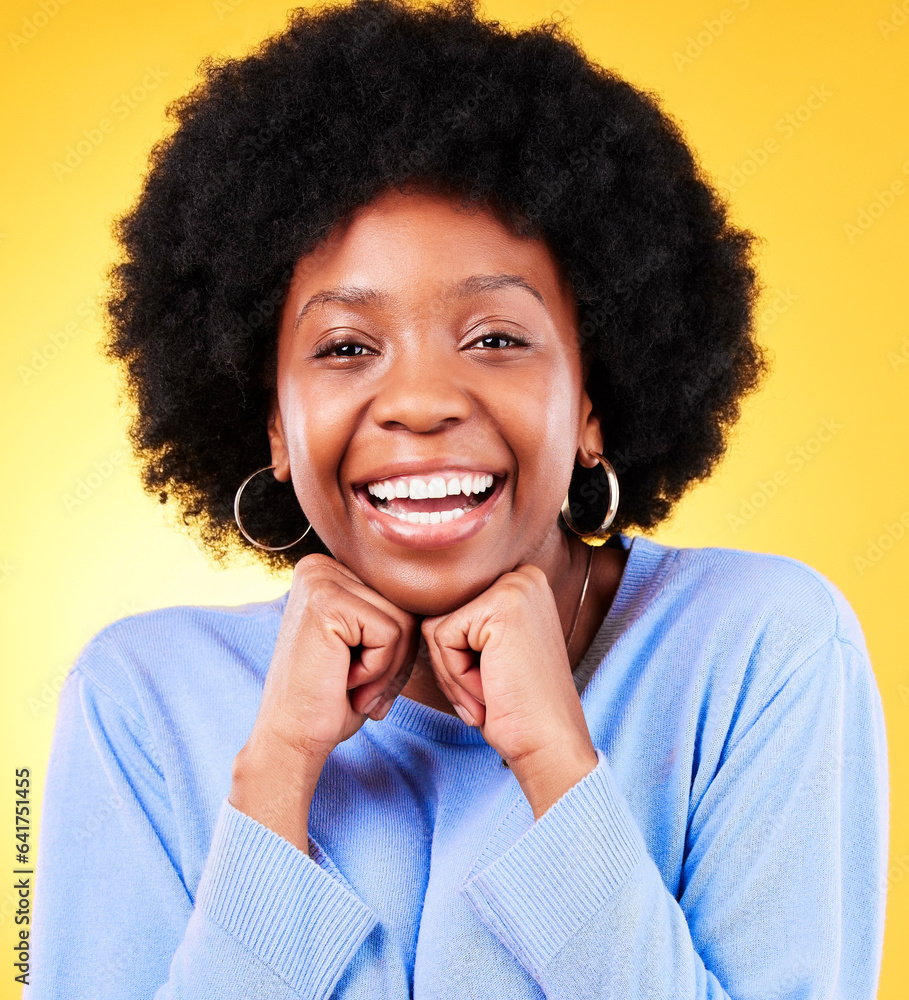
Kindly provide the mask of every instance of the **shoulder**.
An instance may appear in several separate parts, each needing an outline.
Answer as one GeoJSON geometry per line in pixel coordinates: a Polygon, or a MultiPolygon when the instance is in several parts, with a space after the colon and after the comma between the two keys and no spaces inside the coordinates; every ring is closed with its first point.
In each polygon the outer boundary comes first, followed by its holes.
{"type": "Polygon", "coordinates": [[[880,695],[860,621],[841,589],[813,566],[790,556],[719,547],[680,548],[645,540],[647,556],[659,570],[648,604],[654,616],[645,640],[660,664],[655,683],[665,685],[667,671],[678,673],[690,687],[704,734],[701,746],[713,739],[716,746],[730,748],[785,690],[777,709],[798,700],[803,707],[802,720],[820,720],[825,712],[849,714],[877,732],[883,729],[880,695]]]}
{"type": "Polygon", "coordinates": [[[264,678],[270,660],[287,597],[287,592],[276,599],[233,606],[181,605],[151,610],[127,616],[108,624],[91,637],[81,650],[69,674],[80,675],[132,714],[144,716],[143,702],[177,698],[202,686],[227,682],[238,673],[264,678]]]}
{"type": "Polygon", "coordinates": [[[635,538],[634,546],[642,545],[646,557],[661,570],[658,596],[675,606],[679,613],[701,624],[702,629],[712,626],[718,634],[747,636],[773,645],[777,654],[798,649],[805,653],[833,639],[846,642],[867,657],[864,635],[855,611],[838,586],[811,565],[790,556],[721,547],[676,547],[661,544],[649,539],[635,538]]]}

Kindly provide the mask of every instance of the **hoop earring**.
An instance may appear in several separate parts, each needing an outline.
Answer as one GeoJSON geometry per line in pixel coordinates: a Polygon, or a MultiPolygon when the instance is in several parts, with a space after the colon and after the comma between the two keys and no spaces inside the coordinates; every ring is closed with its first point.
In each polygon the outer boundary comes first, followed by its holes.
{"type": "Polygon", "coordinates": [[[590,452],[596,457],[606,474],[609,487],[609,502],[607,511],[603,521],[595,531],[590,533],[584,533],[577,528],[571,517],[569,498],[567,493],[561,509],[561,513],[568,527],[587,544],[593,546],[603,545],[609,536],[608,529],[615,517],[619,501],[619,483],[614,467],[604,456],[595,452],[590,452]]]}
{"type": "Polygon", "coordinates": [[[311,528],[311,523],[299,538],[289,544],[281,546],[269,546],[261,543],[255,539],[247,532],[242,523],[239,510],[240,499],[244,489],[253,478],[260,473],[276,467],[274,464],[257,470],[246,478],[241,484],[236,493],[234,503],[234,512],[235,520],[240,531],[250,543],[258,548],[268,551],[281,551],[292,547],[302,541],[311,528]]]}

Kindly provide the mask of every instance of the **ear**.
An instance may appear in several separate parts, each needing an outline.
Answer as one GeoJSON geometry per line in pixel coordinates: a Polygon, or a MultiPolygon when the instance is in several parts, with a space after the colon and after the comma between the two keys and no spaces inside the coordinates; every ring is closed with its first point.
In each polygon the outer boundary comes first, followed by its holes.
{"type": "Polygon", "coordinates": [[[593,468],[598,465],[598,459],[593,456],[593,451],[602,455],[604,447],[604,438],[600,416],[594,410],[592,402],[586,388],[582,395],[581,431],[578,444],[577,461],[586,468],[593,468]]]}
{"type": "Polygon", "coordinates": [[[276,480],[287,483],[291,478],[289,456],[276,392],[271,398],[267,429],[271,450],[271,461],[274,466],[273,474],[276,480]]]}

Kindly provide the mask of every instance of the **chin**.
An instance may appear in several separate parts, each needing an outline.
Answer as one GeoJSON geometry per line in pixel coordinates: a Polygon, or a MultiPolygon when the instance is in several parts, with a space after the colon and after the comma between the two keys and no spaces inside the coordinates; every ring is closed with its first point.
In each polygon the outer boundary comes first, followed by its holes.
{"type": "Polygon", "coordinates": [[[458,579],[446,580],[435,575],[429,580],[423,573],[419,576],[393,577],[389,574],[372,579],[359,574],[365,583],[400,609],[421,617],[433,617],[448,614],[464,606],[489,588],[501,573],[494,573],[488,578],[458,579]]]}
{"type": "Polygon", "coordinates": [[[461,589],[445,588],[441,590],[415,589],[404,586],[390,588],[380,592],[396,606],[412,614],[422,617],[434,617],[448,614],[464,606],[485,591],[490,584],[485,583],[461,589]]]}

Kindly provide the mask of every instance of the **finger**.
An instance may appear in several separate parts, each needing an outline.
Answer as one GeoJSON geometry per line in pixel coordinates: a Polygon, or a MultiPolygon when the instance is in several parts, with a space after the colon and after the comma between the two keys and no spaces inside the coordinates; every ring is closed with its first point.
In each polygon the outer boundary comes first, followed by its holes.
{"type": "Polygon", "coordinates": [[[425,634],[431,663],[438,683],[452,705],[464,708],[479,726],[485,722],[485,704],[482,691],[482,682],[474,651],[469,646],[461,647],[440,643],[437,630],[430,630],[425,634]]]}
{"type": "Polygon", "coordinates": [[[392,666],[398,666],[403,628],[400,623],[370,602],[349,590],[342,590],[335,596],[329,593],[328,597],[329,607],[317,609],[327,620],[323,620],[323,627],[348,647],[347,688],[351,688],[350,675],[354,671],[357,685],[380,677],[392,666]]]}
{"type": "MultiPolygon", "coordinates": [[[[384,718],[394,701],[406,685],[411,676],[415,661],[416,651],[415,646],[410,647],[410,653],[405,657],[402,665],[383,692],[378,703],[374,704],[368,713],[369,717],[378,720],[384,718]]],[[[370,701],[364,699],[364,705],[371,705],[370,701]]]]}
{"type": "Polygon", "coordinates": [[[482,616],[472,613],[468,605],[456,612],[441,619],[432,631],[432,638],[443,666],[450,676],[451,681],[456,687],[464,689],[476,701],[485,706],[481,670],[481,659],[485,641],[488,636],[488,630],[479,630],[474,619],[482,616]]]}
{"type": "Polygon", "coordinates": [[[415,625],[409,626],[410,616],[405,614],[405,627],[399,627],[397,640],[389,654],[389,649],[375,650],[365,644],[356,667],[358,674],[365,674],[369,679],[360,684],[361,689],[350,702],[359,713],[381,718],[387,708],[405,686],[410,678],[416,656],[419,632],[415,625]]]}
{"type": "MultiPolygon", "coordinates": [[[[399,608],[390,601],[354,576],[349,574],[350,583],[343,583],[343,588],[370,604],[390,618],[397,622],[403,631],[416,630],[417,626],[416,616],[399,608]]],[[[347,570],[339,565],[340,569],[347,570]]]]}
{"type": "MultiPolygon", "coordinates": [[[[367,637],[365,632],[361,632],[360,642],[352,643],[347,639],[352,650],[350,668],[348,672],[347,690],[351,690],[372,681],[385,681],[404,665],[406,650],[413,636],[417,635],[416,617],[398,607],[364,583],[349,568],[332,559],[328,570],[344,579],[334,581],[340,591],[338,603],[343,605],[346,594],[351,594],[365,604],[367,608],[373,607],[382,615],[396,623],[399,630],[399,637],[392,654],[388,656],[387,643],[382,636],[367,637]]],[[[362,694],[357,699],[357,704],[369,704],[362,694]]],[[[360,620],[365,624],[368,619],[368,611],[360,620]]],[[[386,683],[376,683],[380,692],[386,683]]],[[[407,676],[400,683],[401,689],[406,684],[407,676]]]]}
{"type": "MultiPolygon", "coordinates": [[[[393,700],[408,681],[413,664],[413,657],[407,656],[411,645],[407,636],[401,633],[389,657],[383,649],[379,668],[370,671],[370,679],[360,684],[359,689],[351,702],[360,713],[373,715],[381,709],[385,702],[393,700]]],[[[379,651],[365,648],[362,654],[364,665],[374,666],[371,659],[374,654],[378,655],[379,651]]]]}

